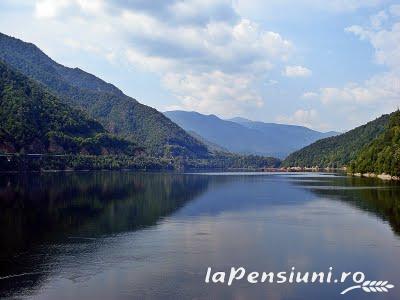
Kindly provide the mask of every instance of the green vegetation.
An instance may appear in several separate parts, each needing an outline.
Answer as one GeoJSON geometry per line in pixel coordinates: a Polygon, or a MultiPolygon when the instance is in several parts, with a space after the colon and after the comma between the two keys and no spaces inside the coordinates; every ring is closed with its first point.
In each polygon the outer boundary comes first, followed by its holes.
{"type": "Polygon", "coordinates": [[[362,149],[355,159],[350,163],[350,172],[359,173],[374,173],[378,174],[385,173],[394,176],[400,176],[400,112],[399,110],[391,114],[388,125],[384,132],[379,135],[374,141],[362,149]]]}
{"type": "Polygon", "coordinates": [[[111,155],[75,155],[71,154],[62,156],[48,155],[35,156],[29,155],[24,155],[4,156],[0,157],[0,170],[5,171],[35,171],[58,170],[118,170],[122,169],[137,170],[173,170],[174,166],[171,160],[166,159],[143,156],[111,155]]]}
{"type": "Polygon", "coordinates": [[[181,171],[190,170],[212,170],[241,169],[254,170],[271,167],[277,167],[280,163],[279,159],[257,156],[245,156],[226,153],[221,153],[207,159],[187,159],[179,157],[170,159],[140,155],[136,156],[120,155],[78,155],[72,154],[59,156],[53,155],[29,155],[21,154],[9,156],[0,156],[0,171],[35,171],[58,170],[118,170],[123,169],[148,171],[167,170],[177,170],[181,171]]]}
{"type": "Polygon", "coordinates": [[[321,167],[325,167],[338,168],[348,166],[352,160],[356,158],[360,150],[367,145],[384,131],[389,119],[389,115],[382,115],[382,116],[373,121],[349,131],[343,134],[333,137],[322,139],[289,155],[283,162],[283,166],[288,167],[312,167],[316,166],[321,167]]]}
{"type": "Polygon", "coordinates": [[[7,36],[0,33],[0,56],[5,62],[0,61],[0,155],[0,171],[80,170],[126,169],[141,170],[229,169],[257,169],[269,167],[276,167],[281,163],[278,159],[253,155],[249,156],[232,154],[215,149],[211,153],[206,145],[186,132],[155,109],[148,107],[125,95],[115,87],[79,69],[71,69],[55,63],[35,46],[7,36]],[[14,155],[3,155],[10,152],[14,155]],[[138,141],[139,146],[132,141],[138,141]]]}
{"type": "Polygon", "coordinates": [[[224,152],[218,152],[210,158],[206,159],[192,159],[180,161],[181,166],[182,166],[186,169],[239,169],[256,170],[264,168],[275,168],[280,166],[281,161],[277,158],[260,156],[254,155],[243,155],[235,154],[224,152]]]}
{"type": "Polygon", "coordinates": [[[149,155],[169,158],[178,156],[190,158],[206,158],[209,154],[207,147],[202,143],[187,133],[181,128],[155,109],[142,104],[124,94],[114,86],[96,77],[77,68],[73,69],[65,67],[55,62],[34,45],[19,40],[0,33],[0,59],[27,76],[38,81],[46,87],[63,102],[75,108],[82,109],[91,117],[97,120],[110,132],[122,138],[135,142],[144,147],[149,155]]]}
{"type": "Polygon", "coordinates": [[[99,123],[91,119],[82,112],[62,103],[54,96],[37,83],[16,72],[0,61],[0,152],[13,153],[51,153],[112,154],[133,154],[139,149],[131,142],[109,135],[99,123]]]}

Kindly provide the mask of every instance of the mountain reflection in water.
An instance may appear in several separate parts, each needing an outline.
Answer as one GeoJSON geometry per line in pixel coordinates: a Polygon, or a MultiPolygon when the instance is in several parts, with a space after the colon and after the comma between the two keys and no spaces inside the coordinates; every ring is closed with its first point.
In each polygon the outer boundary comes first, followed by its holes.
{"type": "MultiPolygon", "coordinates": [[[[235,285],[228,288],[216,285],[204,286],[204,271],[209,265],[219,270],[241,265],[259,271],[277,271],[294,266],[308,270],[325,270],[331,265],[342,271],[365,271],[371,278],[389,280],[397,286],[396,278],[400,277],[400,240],[400,184],[371,179],[346,177],[339,174],[296,173],[171,174],[117,172],[81,172],[83,173],[15,174],[0,174],[0,297],[52,299],[125,299],[230,298],[312,299],[318,296],[328,300],[338,298],[338,287],[292,286],[235,285]],[[388,228],[388,223],[395,235],[388,228]]],[[[399,292],[395,289],[387,294],[388,299],[396,299],[399,292]]],[[[351,299],[364,299],[364,293],[354,293],[351,299]]],[[[368,299],[374,299],[380,295],[368,295],[368,299]]]]}

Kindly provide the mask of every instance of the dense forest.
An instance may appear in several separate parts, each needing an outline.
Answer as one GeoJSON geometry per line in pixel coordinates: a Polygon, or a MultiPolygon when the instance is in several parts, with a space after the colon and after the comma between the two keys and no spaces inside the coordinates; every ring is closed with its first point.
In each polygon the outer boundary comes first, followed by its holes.
{"type": "Polygon", "coordinates": [[[143,148],[128,140],[111,135],[101,124],[91,118],[81,110],[73,108],[62,102],[54,95],[39,83],[27,77],[0,61],[0,171],[82,170],[122,169],[145,170],[175,170],[198,169],[258,169],[268,167],[277,167],[281,162],[277,159],[268,157],[237,155],[226,152],[209,152],[206,158],[191,158],[173,155],[169,157],[161,156],[155,157],[144,153],[143,148]]]}
{"type": "Polygon", "coordinates": [[[142,155],[135,156],[121,155],[76,155],[72,154],[60,156],[50,155],[43,155],[39,156],[33,155],[18,154],[11,156],[0,156],[0,171],[35,171],[58,170],[120,170],[124,169],[128,170],[157,171],[161,170],[168,171],[207,170],[259,170],[265,168],[279,167],[281,160],[273,158],[258,156],[249,156],[226,153],[220,153],[206,159],[188,159],[177,157],[168,159],[168,158],[153,157],[142,155]]]}
{"type": "Polygon", "coordinates": [[[359,152],[362,148],[366,146],[383,132],[389,120],[390,115],[382,115],[382,116],[364,125],[358,127],[343,134],[336,136],[322,139],[291,154],[283,162],[283,166],[288,167],[313,167],[317,166],[321,168],[329,167],[334,168],[338,168],[348,166],[352,160],[356,159],[359,152]]]}
{"type": "Polygon", "coordinates": [[[133,155],[141,149],[133,143],[108,134],[101,124],[90,118],[80,110],[74,109],[61,102],[53,95],[44,89],[40,84],[13,70],[0,61],[0,151],[10,153],[52,153],[63,154],[67,153],[96,155],[103,154],[120,154],[133,155]]]}
{"type": "Polygon", "coordinates": [[[355,159],[350,165],[350,171],[356,173],[374,173],[378,174],[385,173],[394,176],[400,176],[400,112],[399,110],[391,114],[388,125],[384,132],[379,135],[372,143],[362,149],[355,159]]]}
{"type": "Polygon", "coordinates": [[[45,86],[63,102],[75,108],[82,109],[91,117],[97,120],[110,132],[118,136],[132,141],[145,148],[149,155],[161,157],[169,157],[206,158],[209,154],[207,147],[155,109],[142,104],[124,94],[116,87],[96,77],[77,68],[68,68],[55,62],[34,45],[0,33],[0,59],[27,76],[38,81],[45,86]]]}

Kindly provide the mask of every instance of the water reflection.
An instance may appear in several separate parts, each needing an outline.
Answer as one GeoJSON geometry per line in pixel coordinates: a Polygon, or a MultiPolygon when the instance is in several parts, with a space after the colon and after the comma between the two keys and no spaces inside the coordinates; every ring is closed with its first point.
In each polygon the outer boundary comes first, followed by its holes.
{"type": "Polygon", "coordinates": [[[97,238],[128,231],[132,231],[156,224],[159,219],[171,213],[206,190],[210,178],[168,174],[142,174],[115,172],[95,172],[97,173],[43,174],[26,174],[25,176],[7,175],[0,176],[0,237],[2,242],[0,249],[0,277],[20,275],[9,280],[0,280],[0,298],[15,290],[21,290],[23,285],[30,288],[42,280],[42,276],[51,271],[49,261],[63,251],[62,247],[54,248],[45,245],[90,242],[97,242],[97,238]],[[44,256],[43,250],[47,252],[44,256]]]}
{"type": "MultiPolygon", "coordinates": [[[[192,299],[229,299],[233,298],[254,299],[337,299],[341,288],[306,285],[263,286],[240,283],[231,287],[203,285],[203,277],[207,266],[226,271],[231,266],[244,266],[250,270],[263,271],[287,270],[292,266],[306,270],[325,271],[331,265],[341,271],[363,271],[371,278],[389,280],[397,286],[400,273],[400,239],[392,233],[385,222],[389,222],[395,233],[399,235],[399,200],[400,186],[395,183],[325,174],[218,174],[138,174],[126,172],[98,172],[92,173],[51,174],[31,176],[0,175],[0,232],[3,243],[0,247],[0,277],[22,274],[22,276],[0,280],[0,296],[33,297],[41,299],[192,299]]],[[[350,299],[365,299],[365,294],[355,292],[350,299]]],[[[387,295],[387,299],[397,299],[399,293],[394,291],[387,295]]],[[[380,295],[368,295],[368,299],[375,299],[380,295]]]]}
{"type": "Polygon", "coordinates": [[[309,178],[305,180],[300,178],[293,180],[294,183],[308,189],[319,196],[337,200],[353,205],[356,207],[372,213],[382,218],[383,220],[388,221],[394,232],[400,236],[400,184],[395,181],[384,181],[372,178],[364,178],[341,176],[335,176],[331,178],[326,178],[320,177],[312,179],[309,178]]]}

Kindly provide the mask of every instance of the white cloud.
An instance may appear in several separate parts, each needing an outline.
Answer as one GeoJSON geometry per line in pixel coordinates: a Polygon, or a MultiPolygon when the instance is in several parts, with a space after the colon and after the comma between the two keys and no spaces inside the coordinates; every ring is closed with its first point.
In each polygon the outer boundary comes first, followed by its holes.
{"type": "Polygon", "coordinates": [[[170,26],[151,16],[125,11],[122,18],[125,27],[135,37],[139,37],[144,43],[144,47],[129,47],[126,53],[128,60],[136,66],[158,73],[162,79],[163,86],[177,96],[182,102],[175,107],[209,113],[218,113],[225,116],[242,113],[252,107],[260,107],[263,103],[262,98],[254,85],[257,80],[257,75],[266,74],[273,66],[272,61],[277,63],[286,61],[293,50],[292,44],[277,33],[261,30],[258,25],[248,20],[243,19],[234,24],[219,22],[210,22],[204,27],[170,26]],[[161,53],[155,46],[165,45],[175,50],[171,53],[165,52],[164,46],[161,53]]]}
{"type": "Polygon", "coordinates": [[[385,65],[391,69],[400,70],[400,22],[395,22],[388,28],[381,29],[379,28],[366,28],[359,26],[351,26],[345,29],[347,32],[351,32],[357,36],[361,39],[369,41],[375,50],[375,56],[376,62],[380,64],[385,65]]]}
{"type": "Polygon", "coordinates": [[[341,88],[329,87],[331,88],[322,88],[320,91],[319,96],[322,102],[326,104],[341,102],[354,103],[362,105],[373,104],[387,105],[389,109],[394,108],[396,104],[400,104],[400,78],[398,74],[389,72],[387,73],[379,74],[371,78],[360,84],[351,83],[341,88]]]}
{"type": "Polygon", "coordinates": [[[377,29],[381,28],[382,25],[388,20],[388,16],[385,11],[382,10],[376,14],[370,17],[370,19],[372,27],[377,29]]]}
{"type": "Polygon", "coordinates": [[[319,96],[318,93],[312,92],[305,92],[304,94],[303,92],[302,98],[305,99],[310,99],[317,98],[319,96]]]}
{"type": "Polygon", "coordinates": [[[368,38],[368,31],[366,30],[362,27],[358,25],[353,25],[346,28],[345,27],[345,32],[352,33],[359,36],[360,38],[360,39],[364,40],[364,39],[368,38]]]}
{"type": "Polygon", "coordinates": [[[35,15],[38,19],[38,24],[44,24],[58,33],[57,38],[65,45],[75,51],[83,51],[100,55],[112,62],[128,63],[135,68],[158,74],[163,87],[174,94],[180,102],[176,106],[188,109],[194,109],[203,112],[217,112],[226,116],[229,108],[237,115],[263,104],[260,88],[265,77],[275,68],[280,68],[289,62],[294,51],[293,44],[276,32],[266,30],[256,23],[237,14],[230,0],[204,0],[137,2],[126,3],[97,0],[61,0],[57,1],[37,0],[35,4],[35,15]]]}
{"type": "Polygon", "coordinates": [[[105,4],[103,0],[76,0],[77,3],[80,8],[83,12],[93,14],[97,14],[102,13],[105,8],[105,4]]]}
{"type": "Polygon", "coordinates": [[[312,75],[312,71],[309,69],[305,67],[301,66],[286,66],[285,70],[283,71],[283,75],[289,77],[308,77],[312,75]]]}
{"type": "Polygon", "coordinates": [[[130,48],[126,50],[125,54],[129,62],[136,66],[140,67],[143,71],[144,70],[160,73],[163,73],[175,68],[175,64],[173,60],[165,58],[158,56],[152,56],[141,53],[143,52],[138,51],[134,48],[130,48]]]}
{"type": "Polygon", "coordinates": [[[232,21],[238,18],[237,17],[231,5],[231,0],[186,0],[184,1],[173,1],[173,3],[167,7],[168,13],[176,20],[180,22],[187,22],[191,23],[204,24],[208,23],[208,19],[212,19],[216,21],[232,21]]]}
{"type": "MultiPolygon", "coordinates": [[[[97,0],[4,0],[7,8],[0,23],[7,33],[35,43],[51,56],[63,63],[72,66],[82,63],[82,58],[93,57],[93,62],[100,56],[123,68],[141,69],[156,74],[152,79],[159,78],[164,88],[176,96],[177,100],[166,93],[165,99],[147,100],[162,110],[161,101],[177,101],[176,107],[226,115],[231,110],[237,114],[256,113],[260,118],[273,116],[282,105],[268,110],[268,96],[274,101],[289,102],[297,93],[297,81],[281,78],[278,86],[273,79],[279,78],[279,74],[286,76],[313,76],[306,84],[318,84],[319,78],[299,62],[296,57],[307,63],[308,46],[303,44],[298,51],[292,42],[278,32],[271,31],[267,24],[277,26],[288,23],[269,22],[270,18],[277,18],[297,24],[313,24],[302,22],[308,19],[333,18],[335,14],[349,14],[361,8],[369,8],[359,12],[355,18],[361,20],[365,12],[377,7],[376,12],[370,19],[370,26],[351,26],[345,30],[371,44],[375,51],[375,61],[388,69],[364,81],[337,86],[329,85],[315,91],[307,90],[301,97],[305,99],[317,99],[327,105],[316,107],[321,114],[333,111],[329,106],[339,103],[358,111],[374,111],[381,107],[392,107],[398,104],[399,53],[398,26],[400,11],[400,5],[393,5],[382,11],[384,0],[300,0],[296,2],[285,0],[153,0],[113,1],[97,0]],[[265,102],[267,108],[261,111],[257,109],[265,102]]],[[[344,119],[347,114],[335,111],[331,116],[339,126],[349,126],[344,119]]],[[[106,74],[108,70],[99,64],[95,72],[112,81],[106,74]]],[[[300,117],[294,113],[290,119],[300,123],[300,117]]],[[[92,60],[88,59],[85,68],[91,69],[92,60]]],[[[146,98],[146,93],[139,90],[137,96],[146,98]]],[[[340,55],[338,48],[334,54],[340,55]]],[[[312,105],[321,105],[314,101],[312,105]]],[[[313,126],[319,126],[316,120],[313,126]]]]}
{"type": "MultiPolygon", "coordinates": [[[[400,22],[395,19],[390,17],[386,11],[381,11],[370,18],[371,23],[370,26],[365,26],[353,25],[344,30],[357,36],[362,40],[368,41],[375,50],[375,62],[387,68],[385,72],[378,73],[363,82],[355,83],[349,83],[342,87],[329,87],[321,88],[318,95],[322,102],[326,104],[335,104],[341,102],[350,105],[356,104],[359,108],[366,107],[377,112],[390,112],[400,105],[400,22]]],[[[390,13],[396,12],[397,7],[390,7],[390,13]]]]}
{"type": "Polygon", "coordinates": [[[68,0],[60,0],[56,1],[48,0],[44,0],[36,2],[35,7],[35,13],[36,17],[41,18],[53,18],[59,15],[62,11],[64,9],[70,5],[72,1],[68,0]]]}
{"type": "Polygon", "coordinates": [[[386,2],[386,0],[332,0],[328,1],[324,0],[300,0],[296,1],[290,0],[234,0],[234,7],[239,14],[246,16],[251,15],[258,19],[269,20],[293,20],[306,19],[311,17],[314,15],[321,15],[321,13],[330,14],[341,14],[350,13],[363,8],[370,8],[379,6],[386,2]]]}
{"type": "Polygon", "coordinates": [[[56,0],[58,1],[50,0],[39,0],[35,2],[35,16],[40,19],[50,19],[55,18],[61,16],[59,15],[73,14],[77,11],[86,14],[98,14],[103,12],[105,8],[105,3],[101,0],[56,0]]]}
{"type": "Polygon", "coordinates": [[[276,80],[271,79],[267,81],[266,85],[271,85],[269,86],[277,85],[279,82],[276,80]]]}
{"type": "Polygon", "coordinates": [[[395,4],[397,5],[391,5],[389,9],[391,15],[396,16],[400,16],[400,4],[395,4]]]}
{"type": "Polygon", "coordinates": [[[257,92],[253,85],[255,78],[249,75],[227,74],[220,71],[213,71],[204,73],[190,73],[186,74],[168,73],[163,78],[163,85],[173,92],[182,101],[181,105],[175,106],[175,108],[198,111],[204,113],[217,113],[226,117],[234,116],[242,112],[247,108],[262,107],[264,103],[262,99],[257,92]]]}
{"type": "MultiPolygon", "coordinates": [[[[263,105],[261,94],[255,83],[272,69],[288,61],[294,51],[294,45],[278,33],[263,29],[256,23],[241,17],[235,13],[230,0],[190,0],[182,2],[174,0],[163,2],[159,8],[150,9],[151,4],[140,10],[133,4],[134,8],[124,5],[117,6],[101,0],[63,0],[59,2],[39,0],[36,5],[35,16],[52,23],[52,29],[57,31],[63,38],[63,43],[73,49],[102,55],[110,61],[124,60],[135,67],[158,74],[161,79],[163,87],[174,94],[180,101],[177,107],[205,112],[217,112],[222,115],[237,114],[263,105]],[[91,14],[96,15],[96,22],[91,18],[91,14]]],[[[300,72],[309,71],[301,69],[300,72]]]]}
{"type": "Polygon", "coordinates": [[[132,39],[138,39],[136,51],[141,51],[144,55],[166,57],[173,59],[180,65],[187,60],[193,66],[200,65],[204,67],[217,69],[236,68],[242,69],[256,64],[269,68],[271,65],[270,60],[286,60],[292,50],[292,46],[290,42],[282,38],[279,34],[260,30],[256,24],[244,19],[233,25],[221,22],[209,22],[205,27],[197,26],[179,26],[166,24],[152,16],[130,11],[124,11],[121,16],[121,25],[127,33],[129,33],[132,39]]]}
{"type": "Polygon", "coordinates": [[[329,127],[329,126],[321,122],[319,115],[319,113],[314,109],[307,110],[303,109],[297,109],[293,114],[288,116],[286,115],[281,115],[276,118],[277,123],[278,122],[290,124],[303,126],[319,130],[324,130],[329,127]]]}

